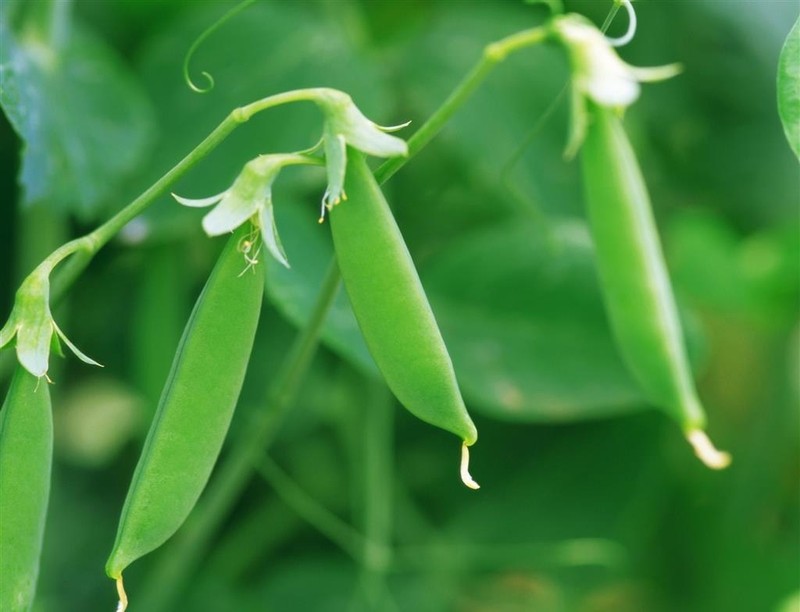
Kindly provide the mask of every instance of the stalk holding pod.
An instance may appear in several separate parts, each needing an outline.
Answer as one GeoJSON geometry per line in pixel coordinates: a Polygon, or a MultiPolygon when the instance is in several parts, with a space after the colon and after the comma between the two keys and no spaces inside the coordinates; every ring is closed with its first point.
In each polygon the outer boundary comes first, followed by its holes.
{"type": "Polygon", "coordinates": [[[477,440],[477,431],[465,408],[449,355],[409,253],[388,205],[362,154],[349,147],[345,184],[349,201],[330,212],[330,220],[338,264],[357,320],[368,347],[389,387],[401,403],[418,418],[455,434],[463,440],[462,461],[462,479],[469,488],[479,488],[468,474],[468,447],[477,440]]]}
{"type": "Polygon", "coordinates": [[[582,165],[587,208],[606,305],[616,339],[624,359],[651,402],[666,411],[680,423],[699,457],[711,468],[725,468],[730,462],[730,456],[713,448],[704,431],[706,419],[693,382],[675,302],[652,213],[648,192],[633,150],[615,111],[590,102],[587,131],[582,150],[582,165]]]}
{"type": "Polygon", "coordinates": [[[53,430],[50,397],[47,383],[18,365],[0,415],[0,610],[11,612],[23,612],[30,609],[34,596],[39,567],[49,495],[53,442],[53,430]]]}
{"type": "Polygon", "coordinates": [[[249,223],[244,225],[230,237],[193,310],[179,346],[153,422],[131,483],[122,513],[114,546],[106,565],[106,573],[117,582],[120,598],[120,610],[125,610],[127,599],[122,584],[122,572],[132,562],[160,546],[175,533],[191,511],[205,486],[223,444],[243,382],[260,314],[264,281],[263,264],[244,255],[254,239],[249,223]]]}

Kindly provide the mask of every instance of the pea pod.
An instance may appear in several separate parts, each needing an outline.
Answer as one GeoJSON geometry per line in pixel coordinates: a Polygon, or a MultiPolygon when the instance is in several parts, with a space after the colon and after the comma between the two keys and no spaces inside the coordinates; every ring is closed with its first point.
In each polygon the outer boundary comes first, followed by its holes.
{"type": "Polygon", "coordinates": [[[367,345],[389,387],[401,403],[418,418],[455,434],[463,440],[462,476],[469,487],[478,488],[466,471],[467,447],[477,441],[477,431],[465,408],[457,383],[452,363],[410,255],[388,205],[362,154],[349,148],[345,185],[349,199],[331,212],[330,219],[337,260],[353,310],[367,345]]]}
{"type": "Polygon", "coordinates": [[[106,574],[117,580],[122,608],[127,604],[121,581],[122,572],[130,563],[158,547],[173,535],[189,514],[206,484],[224,441],[243,382],[260,314],[264,279],[262,264],[245,255],[252,240],[247,222],[230,238],[198,299],[185,329],[125,501],[114,546],[106,565],[106,574]]]}
{"type": "Polygon", "coordinates": [[[652,213],[648,192],[634,153],[619,119],[613,110],[591,104],[590,123],[582,151],[582,165],[588,213],[605,300],[613,331],[624,360],[651,402],[663,409],[679,422],[700,458],[711,467],[722,468],[728,464],[729,456],[716,450],[705,435],[706,417],[696,391],[688,361],[675,301],[652,213]]]}
{"type": "Polygon", "coordinates": [[[48,385],[18,365],[0,415],[0,610],[11,612],[29,611],[34,596],[44,532],[50,485],[53,439],[52,415],[48,385]]]}

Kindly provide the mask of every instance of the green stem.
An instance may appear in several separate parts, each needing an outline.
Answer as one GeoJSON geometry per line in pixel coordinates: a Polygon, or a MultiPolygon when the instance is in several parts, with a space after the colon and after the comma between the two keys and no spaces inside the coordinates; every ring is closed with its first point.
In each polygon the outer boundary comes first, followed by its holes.
{"type": "MultiPolygon", "coordinates": [[[[192,151],[173,168],[130,204],[106,222],[87,235],[64,244],[43,261],[39,266],[50,271],[70,255],[77,254],[54,283],[54,293],[57,297],[68,288],[100,249],[130,221],[140,214],[174,182],[221,143],[233,130],[256,114],[279,105],[301,101],[316,101],[324,90],[317,88],[308,88],[276,94],[233,110],[223,122],[192,151]]],[[[510,54],[543,41],[548,35],[548,29],[541,27],[517,33],[487,46],[478,62],[440,107],[408,141],[409,152],[407,157],[397,157],[386,161],[375,173],[376,179],[381,184],[385,182],[433,139],[483,81],[493,68],[510,54]]]]}
{"type": "Polygon", "coordinates": [[[52,271],[54,267],[71,255],[75,255],[63,269],[54,282],[53,299],[57,300],[80,274],[99,250],[129,222],[138,216],[171,186],[176,181],[220,144],[235,128],[248,119],[240,117],[239,108],[230,114],[198,145],[175,166],[128,205],[104,223],[88,234],[64,244],[48,256],[37,268],[52,271]]]}
{"type": "Polygon", "coordinates": [[[13,273],[14,282],[19,285],[38,264],[55,248],[62,244],[68,236],[68,225],[66,216],[57,213],[45,203],[27,207],[19,206],[16,218],[16,262],[17,266],[13,273]]]}
{"type": "Polygon", "coordinates": [[[319,90],[314,88],[289,91],[262,99],[234,110],[198,145],[175,166],[132,202],[103,224],[89,234],[66,243],[49,255],[36,270],[50,272],[60,263],[68,257],[74,255],[62,269],[53,284],[53,299],[57,300],[82,272],[97,252],[106,244],[129,222],[138,216],[169,188],[177,180],[212,151],[240,125],[262,111],[284,104],[300,101],[314,101],[318,96],[319,90]]]}
{"type": "Polygon", "coordinates": [[[431,567],[434,563],[439,570],[462,571],[466,566],[473,570],[496,570],[503,567],[514,566],[561,567],[596,566],[617,569],[625,567],[628,562],[628,553],[624,547],[612,540],[597,538],[579,538],[551,543],[523,543],[486,545],[478,544],[442,544],[418,546],[407,546],[396,549],[396,562],[393,569],[397,571],[414,571],[431,567]]]}
{"type": "Polygon", "coordinates": [[[490,72],[509,55],[521,49],[529,47],[544,41],[548,35],[548,31],[543,26],[517,33],[486,46],[480,59],[445,101],[426,122],[408,141],[408,157],[397,157],[389,159],[378,168],[375,173],[376,180],[381,184],[391,177],[438,134],[444,126],[483,82],[490,72]]]}
{"type": "Polygon", "coordinates": [[[265,457],[257,466],[258,472],[262,475],[279,497],[297,514],[359,563],[365,562],[363,551],[364,547],[363,536],[351,526],[319,503],[299,486],[269,457],[265,457]]]}
{"type": "Polygon", "coordinates": [[[365,402],[363,420],[363,457],[364,501],[364,537],[362,587],[368,609],[386,609],[389,604],[387,597],[386,575],[392,562],[393,502],[392,487],[393,479],[393,423],[394,417],[392,397],[384,383],[375,382],[371,386],[370,401],[365,402]]]}
{"type": "Polygon", "coordinates": [[[305,528],[305,524],[299,516],[293,512],[277,497],[268,497],[238,513],[235,527],[222,534],[215,543],[213,556],[208,557],[201,573],[195,577],[195,582],[202,583],[207,580],[222,584],[242,584],[252,572],[253,568],[262,566],[266,558],[279,555],[278,550],[287,545],[305,528]]]}
{"type": "MultiPolygon", "coordinates": [[[[534,46],[546,40],[550,33],[548,28],[542,26],[516,33],[486,46],[480,59],[445,101],[426,122],[408,141],[409,154],[407,158],[398,157],[387,160],[375,172],[376,180],[382,184],[398,171],[406,162],[429,143],[482,83],[495,67],[510,55],[526,48],[534,46]]],[[[618,0],[614,4],[610,10],[601,29],[605,32],[613,20],[620,7],[618,0]]]]}
{"type": "Polygon", "coordinates": [[[306,89],[294,90],[274,95],[254,102],[238,109],[233,113],[237,113],[241,121],[246,121],[256,114],[273,107],[289,103],[301,101],[317,101],[325,91],[331,91],[324,88],[308,88],[306,89]]]}
{"type": "MultiPolygon", "coordinates": [[[[85,268],[98,251],[129,222],[140,214],[171,185],[221,143],[233,130],[256,114],[279,105],[301,101],[316,101],[325,90],[320,88],[307,88],[280,93],[235,109],[193,150],[154,184],[121,211],[89,234],[71,241],[58,248],[39,265],[37,272],[47,270],[48,275],[60,262],[72,255],[76,255],[53,282],[54,299],[58,299],[85,268]]],[[[385,162],[374,174],[381,185],[431,141],[484,80],[494,67],[512,53],[539,43],[546,39],[549,33],[543,26],[517,33],[486,46],[480,60],[439,108],[411,138],[408,142],[409,152],[407,157],[396,157],[385,162]]]]}

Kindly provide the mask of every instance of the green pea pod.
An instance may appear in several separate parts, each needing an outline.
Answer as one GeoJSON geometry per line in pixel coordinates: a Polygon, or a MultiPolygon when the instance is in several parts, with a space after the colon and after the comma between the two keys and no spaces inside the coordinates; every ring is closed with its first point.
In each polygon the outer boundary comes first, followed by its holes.
{"type": "Polygon", "coordinates": [[[263,294],[264,275],[262,264],[245,255],[252,240],[249,224],[245,224],[230,238],[198,299],[185,329],[125,501],[114,546],[106,565],[106,573],[117,581],[122,609],[127,605],[120,575],[130,563],[157,548],[175,533],[191,511],[206,484],[224,441],[243,382],[257,327],[263,294]]]}
{"type": "Polygon", "coordinates": [[[50,485],[53,442],[52,414],[48,384],[27,372],[23,367],[18,365],[0,415],[0,610],[11,612],[26,611],[30,609],[34,596],[44,532],[50,485]]]}
{"type": "Polygon", "coordinates": [[[409,253],[389,207],[362,154],[349,148],[345,183],[348,199],[331,212],[330,219],[337,260],[353,310],[368,347],[392,392],[406,408],[420,419],[456,434],[463,440],[462,476],[469,487],[478,488],[467,473],[466,464],[468,458],[466,447],[477,441],[477,431],[465,408],[457,383],[451,360],[409,253]]]}
{"type": "Polygon", "coordinates": [[[607,309],[618,345],[624,359],[651,402],[663,409],[679,422],[700,458],[711,467],[722,468],[729,463],[729,455],[715,450],[703,431],[707,420],[697,394],[689,365],[676,306],[653,216],[648,192],[634,153],[619,119],[612,110],[592,105],[590,123],[582,152],[582,165],[589,220],[607,309]]]}

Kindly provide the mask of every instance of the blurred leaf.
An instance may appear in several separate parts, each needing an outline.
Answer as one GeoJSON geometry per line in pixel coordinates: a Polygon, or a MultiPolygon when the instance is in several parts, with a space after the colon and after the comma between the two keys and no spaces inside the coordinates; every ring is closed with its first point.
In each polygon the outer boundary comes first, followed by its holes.
{"type": "Polygon", "coordinates": [[[146,401],[145,421],[148,425],[153,417],[184,327],[191,310],[191,297],[188,289],[189,277],[185,268],[186,260],[184,253],[176,248],[165,245],[141,246],[135,253],[141,258],[139,278],[131,281],[135,288],[134,301],[131,305],[131,324],[134,329],[147,331],[132,336],[129,361],[133,382],[146,401]]]}
{"type": "Polygon", "coordinates": [[[800,609],[800,591],[797,591],[786,597],[779,605],[776,612],[795,612],[800,609]]]}
{"type": "Polygon", "coordinates": [[[424,269],[422,277],[452,356],[463,393],[471,406],[492,416],[525,421],[563,421],[601,417],[643,407],[641,394],[618,357],[603,308],[588,233],[582,224],[567,221],[549,227],[518,221],[465,236],[461,243],[431,261],[424,269]]]}
{"type": "Polygon", "coordinates": [[[334,612],[351,609],[354,590],[358,584],[355,568],[341,558],[320,553],[311,553],[300,557],[281,561],[272,568],[271,575],[260,583],[254,591],[250,609],[257,609],[269,601],[275,610],[312,610],[320,612],[334,612]]]}
{"type": "Polygon", "coordinates": [[[0,20],[0,77],[0,103],[11,124],[24,142],[20,181],[24,189],[24,201],[29,204],[42,201],[90,220],[115,192],[120,180],[141,161],[152,134],[150,109],[138,85],[112,50],[89,33],[76,27],[62,46],[55,47],[44,41],[29,28],[18,34],[11,32],[7,20],[0,20]]]}
{"type": "Polygon", "coordinates": [[[672,279],[677,289],[698,303],[720,310],[731,311],[743,308],[747,300],[746,287],[742,284],[736,261],[736,253],[739,237],[726,221],[718,215],[708,211],[686,210],[676,214],[669,220],[666,232],[666,242],[672,279]]]}
{"type": "Polygon", "coordinates": [[[780,55],[777,78],[778,96],[778,107],[787,140],[795,154],[800,160],[800,18],[798,18],[788,35],[780,55]]]}
{"type": "MultiPolygon", "coordinates": [[[[623,573],[628,579],[639,579],[636,566],[629,566],[641,550],[648,550],[657,518],[665,511],[668,479],[658,440],[664,431],[674,432],[664,417],[651,413],[635,417],[568,426],[482,426],[482,438],[473,450],[473,472],[483,485],[479,497],[461,489],[445,457],[453,452],[437,440],[407,441],[397,467],[405,482],[419,482],[419,473],[435,471],[435,478],[414,488],[414,501],[424,497],[424,493],[448,500],[439,507],[435,521],[409,532],[409,502],[401,498],[398,507],[399,524],[407,533],[400,537],[396,558],[400,568],[417,567],[426,572],[414,581],[418,590],[451,588],[444,600],[471,601],[486,580],[499,575],[534,575],[556,588],[567,601],[559,610],[583,610],[575,599],[603,585],[615,584],[623,573]]],[[[531,594],[527,610],[549,610],[531,594]]],[[[653,606],[619,606],[617,610],[654,610],[653,606]]],[[[485,610],[503,609],[499,600],[485,610]]],[[[444,605],[435,610],[463,609],[444,605]]]]}
{"type": "Polygon", "coordinates": [[[721,216],[711,211],[687,209],[674,215],[667,226],[666,242],[673,281],[679,294],[692,301],[696,305],[717,313],[738,313],[754,317],[775,328],[787,328],[795,322],[800,300],[800,288],[797,281],[800,276],[800,237],[794,224],[780,225],[744,238],[721,216]]]}
{"type": "Polygon", "coordinates": [[[525,0],[526,4],[543,4],[547,6],[553,14],[559,14],[564,12],[563,0],[525,0]]]}
{"type": "Polygon", "coordinates": [[[742,241],[737,253],[737,263],[740,271],[742,284],[747,288],[751,298],[750,309],[771,327],[787,329],[796,323],[800,305],[800,234],[795,223],[788,223],[753,235],[742,241]]]}
{"type": "Polygon", "coordinates": [[[56,432],[56,451],[69,462],[89,468],[97,468],[107,465],[119,452],[124,445],[138,432],[144,412],[142,399],[125,385],[106,378],[93,378],[73,387],[65,397],[61,398],[59,410],[55,412],[56,432]]]}
{"type": "MultiPolygon", "coordinates": [[[[561,49],[554,46],[539,45],[509,57],[493,71],[448,124],[430,149],[447,151],[470,176],[472,181],[480,180],[505,200],[512,200],[518,209],[536,212],[543,210],[555,217],[579,213],[580,191],[576,164],[564,164],[562,152],[566,139],[566,101],[549,110],[567,82],[567,60],[561,49]],[[548,110],[552,113],[542,125],[540,120],[548,110]]],[[[413,118],[423,120],[438,107],[481,56],[486,45],[531,25],[531,8],[515,3],[473,3],[467,12],[459,2],[443,2],[416,43],[404,51],[407,55],[400,69],[405,96],[414,110],[413,118]]],[[[472,202],[462,208],[464,214],[471,214],[472,206],[494,206],[493,198],[482,203],[472,202]]],[[[433,159],[427,151],[419,158],[433,159]]]]}

